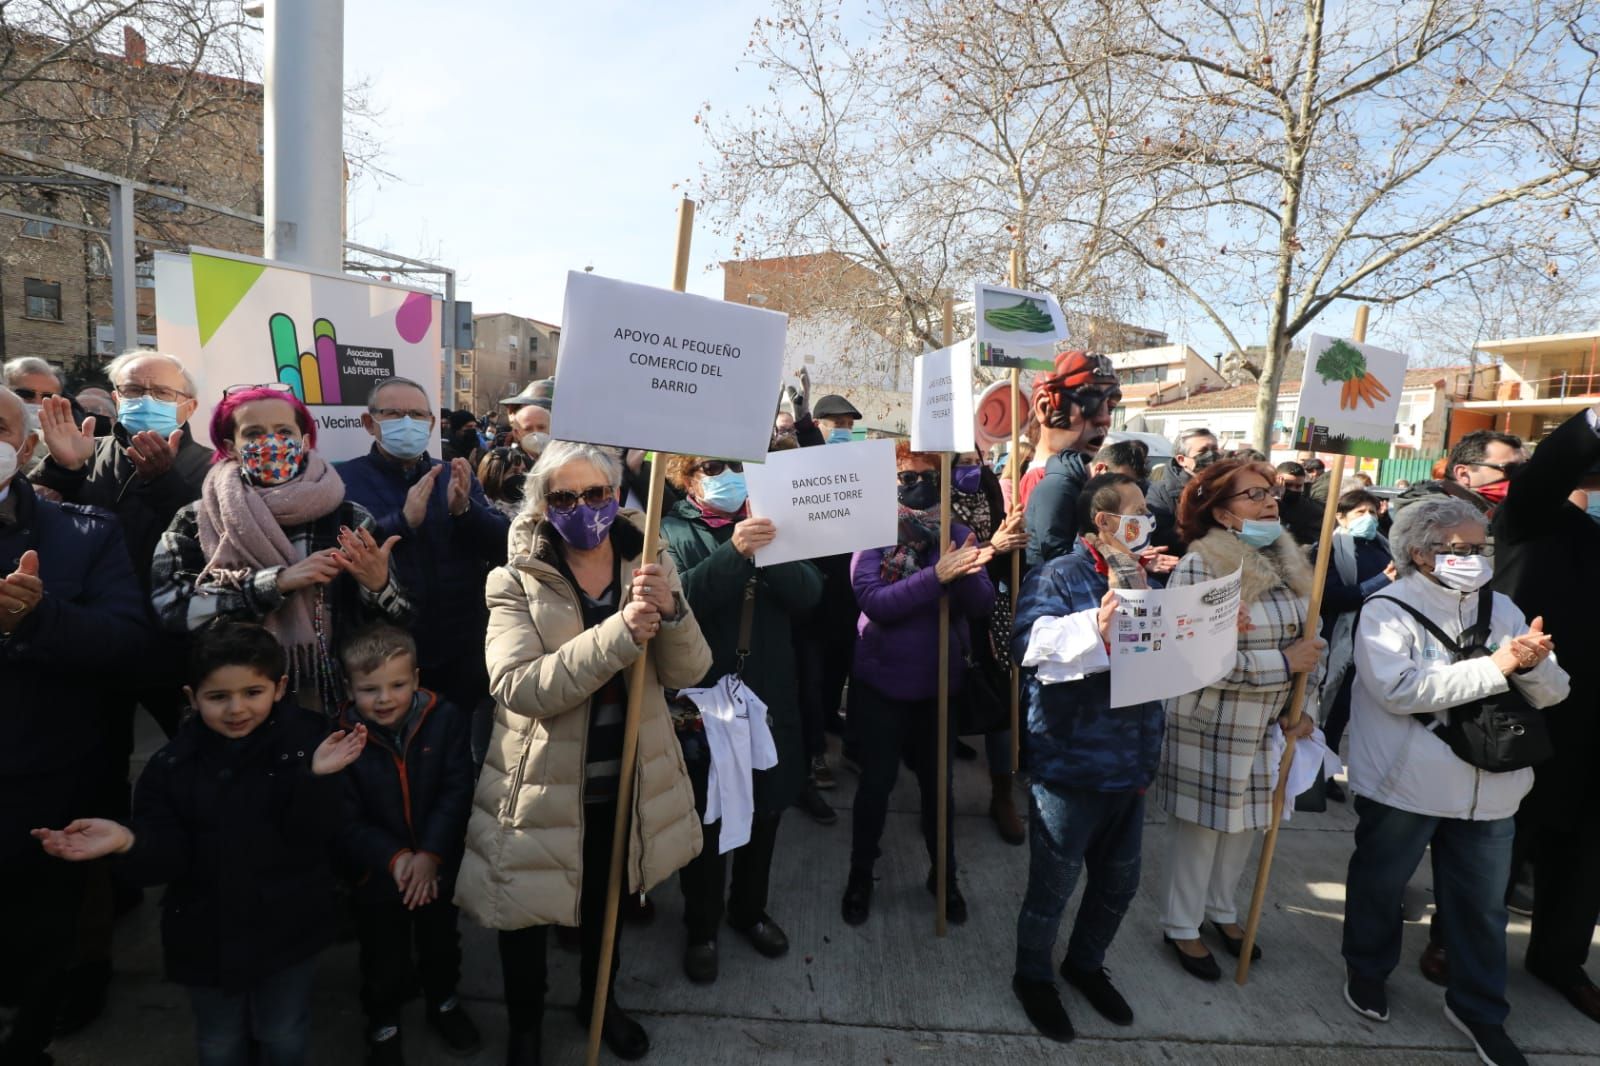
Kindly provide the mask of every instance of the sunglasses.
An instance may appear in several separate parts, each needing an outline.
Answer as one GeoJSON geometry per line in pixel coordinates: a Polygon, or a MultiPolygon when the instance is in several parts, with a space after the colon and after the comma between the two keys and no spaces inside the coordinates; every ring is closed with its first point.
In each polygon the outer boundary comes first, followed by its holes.
{"type": "Polygon", "coordinates": [[[271,382],[273,383],[249,384],[235,384],[224,389],[223,394],[225,398],[239,393],[256,390],[265,390],[293,395],[295,390],[292,385],[282,382],[271,382]]]}
{"type": "Polygon", "coordinates": [[[613,498],[614,490],[611,486],[597,485],[586,488],[580,492],[560,490],[546,493],[544,498],[548,509],[563,514],[572,513],[580,503],[597,510],[613,498]]]}
{"type": "Polygon", "coordinates": [[[915,486],[920,482],[931,485],[938,485],[939,475],[936,470],[911,471],[910,470],[897,472],[897,479],[900,486],[909,488],[915,486]]]}
{"type": "Polygon", "coordinates": [[[1103,410],[1112,410],[1122,402],[1122,393],[1120,388],[1114,387],[1103,389],[1084,387],[1073,391],[1069,395],[1071,400],[1078,405],[1084,418],[1093,418],[1103,410]]]}
{"type": "Polygon", "coordinates": [[[60,397],[61,393],[42,391],[24,387],[16,387],[11,390],[26,403],[42,402],[43,399],[60,397]]]}
{"type": "Polygon", "coordinates": [[[1473,465],[1495,470],[1499,472],[1507,478],[1512,477],[1524,464],[1521,460],[1502,464],[1483,462],[1472,464],[1473,465]]]}
{"type": "Polygon", "coordinates": [[[693,467],[694,472],[710,477],[718,477],[726,471],[743,474],[744,470],[744,463],[740,461],[707,460],[697,464],[693,467]]]}

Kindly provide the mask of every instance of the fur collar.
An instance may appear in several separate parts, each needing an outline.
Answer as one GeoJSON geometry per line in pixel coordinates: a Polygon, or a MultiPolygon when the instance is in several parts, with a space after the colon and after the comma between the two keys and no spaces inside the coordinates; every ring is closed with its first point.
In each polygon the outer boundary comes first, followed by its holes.
{"type": "Polygon", "coordinates": [[[1301,548],[1287,530],[1268,548],[1257,550],[1249,548],[1232,531],[1216,528],[1188,549],[1197,552],[1205,559],[1211,572],[1219,576],[1241,570],[1241,598],[1244,603],[1254,603],[1276,587],[1287,586],[1298,598],[1310,597],[1313,581],[1312,571],[1301,548]]]}

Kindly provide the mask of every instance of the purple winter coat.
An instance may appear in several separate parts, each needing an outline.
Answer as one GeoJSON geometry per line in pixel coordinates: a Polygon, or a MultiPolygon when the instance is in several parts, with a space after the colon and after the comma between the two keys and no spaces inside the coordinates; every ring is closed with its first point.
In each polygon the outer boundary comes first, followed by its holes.
{"type": "MultiPolygon", "coordinates": [[[[938,552],[917,573],[893,583],[885,582],[879,571],[886,548],[856,552],[851,561],[851,581],[861,613],[858,623],[859,641],[855,651],[853,675],[890,698],[911,701],[937,697],[938,601],[942,588],[935,572],[938,552]]],[[[964,669],[962,649],[971,641],[967,619],[985,617],[992,611],[995,595],[993,583],[982,569],[948,586],[951,598],[950,656],[952,693],[959,686],[964,669]]],[[[952,524],[952,539],[958,544],[964,542],[970,530],[959,524],[952,524]]]]}

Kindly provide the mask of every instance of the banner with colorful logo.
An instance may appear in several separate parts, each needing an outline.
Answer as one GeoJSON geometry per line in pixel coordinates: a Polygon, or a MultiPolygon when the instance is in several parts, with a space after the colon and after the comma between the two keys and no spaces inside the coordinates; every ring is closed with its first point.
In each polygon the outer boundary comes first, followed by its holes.
{"type": "MultiPolygon", "coordinates": [[[[234,385],[288,384],[317,420],[319,452],[331,462],[366,454],[372,441],[360,422],[373,381],[396,375],[416,380],[426,392],[430,410],[439,410],[442,300],[435,294],[362,278],[329,274],[235,254],[195,249],[188,254],[157,252],[155,267],[158,347],[182,360],[197,380],[199,407],[191,426],[205,444],[210,415],[225,390],[234,385]]],[[[429,451],[438,455],[437,428],[429,451]]]]}

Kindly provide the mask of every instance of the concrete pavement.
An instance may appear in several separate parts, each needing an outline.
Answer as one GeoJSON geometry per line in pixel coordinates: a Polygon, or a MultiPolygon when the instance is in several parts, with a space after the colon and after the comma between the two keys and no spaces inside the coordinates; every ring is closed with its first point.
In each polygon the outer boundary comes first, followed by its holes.
{"type": "MultiPolygon", "coordinates": [[[[1163,818],[1152,797],[1141,888],[1106,964],[1137,1013],[1132,1028],[1104,1023],[1070,988],[1062,994],[1080,1037],[1064,1047],[1035,1036],[1010,991],[1016,916],[1026,878],[1027,848],[1004,845],[987,819],[988,779],[980,761],[956,764],[957,854],[972,919],[935,939],[932,898],[923,887],[929,864],[919,835],[915,782],[902,773],[886,831],[872,918],[858,929],[845,926],[837,911],[847,872],[853,774],[843,769],[830,799],[842,809],[839,824],[824,829],[795,810],[784,818],[774,871],[770,912],[791,937],[792,951],[781,960],[764,960],[730,930],[720,939],[721,977],[712,987],[693,986],[681,974],[681,899],[675,879],[655,890],[655,923],[624,927],[618,997],[649,1029],[654,1047],[648,1061],[661,1063],[756,1064],[1038,1063],[1076,1061],[1113,1064],[1465,1064],[1476,1061],[1467,1042],[1442,1016],[1442,992],[1420,977],[1414,962],[1427,937],[1423,924],[1407,924],[1405,960],[1390,981],[1391,1023],[1361,1019],[1342,1002],[1339,947],[1344,875],[1355,817],[1347,806],[1332,804],[1325,815],[1299,815],[1282,831],[1260,938],[1264,954],[1246,985],[1201,982],[1184,974],[1161,941],[1158,919],[1165,841],[1163,818]]],[[[155,895],[120,924],[112,1006],[95,1026],[53,1048],[62,1066],[173,1064],[192,1061],[190,1017],[182,990],[161,981],[155,895]]],[[[1600,1028],[1520,969],[1528,921],[1512,916],[1509,1031],[1533,1061],[1546,1065],[1600,1062],[1600,1028]]],[[[464,922],[464,999],[486,1034],[485,1049],[469,1061],[450,1057],[422,1025],[420,1004],[414,1004],[405,1035],[408,1064],[501,1062],[505,1020],[494,937],[464,922]]],[[[329,950],[320,966],[314,1062],[347,1064],[362,1061],[354,943],[329,950]]],[[[576,954],[552,946],[545,1061],[560,1066],[582,1062],[582,1035],[569,1010],[576,997],[576,954]]],[[[1064,951],[1076,902],[1063,924],[1057,957],[1064,951]]],[[[1247,906],[1251,865],[1239,904],[1247,906]]]]}

